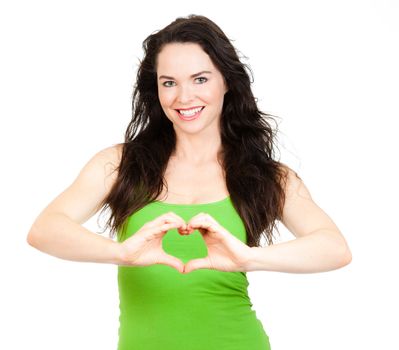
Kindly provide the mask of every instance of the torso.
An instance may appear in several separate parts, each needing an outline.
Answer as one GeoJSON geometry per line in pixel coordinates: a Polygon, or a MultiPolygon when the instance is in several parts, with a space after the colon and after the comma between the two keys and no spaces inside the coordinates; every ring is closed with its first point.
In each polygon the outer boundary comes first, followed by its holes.
{"type": "Polygon", "coordinates": [[[184,204],[197,204],[214,202],[224,199],[229,195],[224,176],[222,167],[216,161],[201,165],[195,165],[179,162],[171,158],[168,163],[165,173],[165,181],[168,186],[167,190],[164,186],[161,195],[156,199],[167,203],[184,204]]]}
{"type": "MultiPolygon", "coordinates": [[[[215,202],[226,198],[229,194],[226,184],[225,178],[222,167],[216,160],[200,165],[194,165],[178,161],[172,156],[168,162],[164,177],[169,189],[163,188],[161,193],[156,199],[165,203],[186,204],[198,204],[215,202]]],[[[121,158],[122,144],[117,144],[114,149],[118,152],[112,152],[113,164],[119,163],[121,158]]]]}

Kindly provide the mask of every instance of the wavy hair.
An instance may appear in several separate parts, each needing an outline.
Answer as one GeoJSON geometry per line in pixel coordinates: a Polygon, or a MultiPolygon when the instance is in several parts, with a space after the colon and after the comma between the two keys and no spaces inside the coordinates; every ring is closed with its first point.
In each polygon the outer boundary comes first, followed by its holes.
{"type": "Polygon", "coordinates": [[[196,43],[201,47],[224,77],[228,87],[224,100],[220,121],[221,139],[221,150],[218,155],[218,160],[224,172],[226,184],[232,203],[243,221],[247,234],[247,246],[259,246],[263,234],[269,245],[273,244],[274,228],[278,231],[276,220],[281,220],[285,197],[284,191],[288,167],[275,159],[277,129],[271,127],[270,122],[274,120],[272,115],[260,111],[251,90],[251,81],[247,70],[252,74],[251,68],[240,61],[237,51],[221,29],[207,17],[199,15],[191,15],[178,18],[164,28],[148,36],[143,42],[144,57],[139,66],[133,93],[132,106],[132,118],[126,129],[120,164],[115,168],[118,172],[117,177],[109,193],[103,201],[103,210],[110,208],[112,212],[105,226],[111,228],[110,235],[112,239],[117,231],[118,241],[122,239],[127,218],[150,202],[156,199],[167,186],[164,175],[169,158],[175,149],[176,137],[172,122],[165,115],[158,98],[156,65],[157,57],[163,46],[169,43],[196,43]]]}

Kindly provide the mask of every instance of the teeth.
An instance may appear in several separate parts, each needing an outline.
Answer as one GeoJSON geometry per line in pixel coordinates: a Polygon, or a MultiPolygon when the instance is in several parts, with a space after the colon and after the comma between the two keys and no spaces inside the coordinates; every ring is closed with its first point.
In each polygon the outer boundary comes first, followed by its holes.
{"type": "Polygon", "coordinates": [[[185,116],[192,116],[198,112],[203,108],[201,107],[197,108],[191,110],[187,110],[185,111],[179,110],[180,113],[185,116]]]}

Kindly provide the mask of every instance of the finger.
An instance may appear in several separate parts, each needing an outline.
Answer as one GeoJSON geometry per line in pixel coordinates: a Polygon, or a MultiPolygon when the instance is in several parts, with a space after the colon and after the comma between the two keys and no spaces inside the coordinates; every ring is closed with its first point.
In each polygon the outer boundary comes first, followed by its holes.
{"type": "Polygon", "coordinates": [[[205,258],[200,258],[202,259],[194,259],[185,264],[184,269],[184,273],[189,273],[195,270],[200,269],[206,269],[213,268],[210,266],[209,259],[205,258]]]}
{"type": "Polygon", "coordinates": [[[152,221],[156,224],[161,222],[164,223],[176,222],[179,223],[179,227],[181,227],[184,229],[186,229],[186,224],[185,220],[173,212],[169,212],[160,216],[154,220],[152,221]]]}
{"type": "Polygon", "coordinates": [[[183,225],[185,226],[186,224],[185,220],[181,217],[175,213],[173,212],[169,212],[168,214],[173,217],[179,222],[183,225]]]}
{"type": "Polygon", "coordinates": [[[182,236],[188,235],[192,233],[192,229],[191,231],[185,229],[179,228],[178,229],[178,233],[182,236]]]}
{"type": "Polygon", "coordinates": [[[176,228],[179,227],[179,224],[175,222],[170,222],[172,223],[168,223],[158,224],[158,225],[147,228],[147,230],[143,231],[146,240],[149,241],[155,238],[159,238],[161,236],[159,235],[164,236],[168,231],[176,228]]]}
{"type": "Polygon", "coordinates": [[[174,268],[181,273],[185,272],[184,271],[184,264],[181,260],[176,257],[173,256],[166,253],[164,254],[163,254],[159,257],[158,262],[159,264],[163,264],[174,268]]]}
{"type": "Polygon", "coordinates": [[[214,223],[205,221],[198,221],[188,224],[188,228],[193,229],[203,228],[207,230],[214,231],[216,232],[217,231],[217,227],[214,223]]]}
{"type": "Polygon", "coordinates": [[[169,223],[165,223],[158,226],[153,229],[156,229],[158,233],[159,232],[166,233],[168,230],[180,227],[180,224],[176,222],[171,222],[169,223]]]}
{"type": "Polygon", "coordinates": [[[193,228],[189,228],[188,225],[185,227],[179,227],[178,229],[178,233],[181,235],[187,235],[191,234],[194,230],[193,228]]]}
{"type": "Polygon", "coordinates": [[[218,221],[211,215],[207,213],[203,212],[199,213],[190,219],[189,223],[194,221],[201,220],[205,220],[210,221],[216,223],[218,223],[218,221]]]}
{"type": "Polygon", "coordinates": [[[190,219],[189,223],[197,220],[200,219],[205,216],[209,214],[202,212],[200,212],[190,219]]]}
{"type": "Polygon", "coordinates": [[[215,225],[219,225],[220,226],[219,222],[215,220],[212,216],[206,213],[200,213],[200,216],[198,217],[196,216],[190,219],[190,220],[187,225],[191,225],[197,223],[202,223],[207,222],[211,223],[215,225]]]}

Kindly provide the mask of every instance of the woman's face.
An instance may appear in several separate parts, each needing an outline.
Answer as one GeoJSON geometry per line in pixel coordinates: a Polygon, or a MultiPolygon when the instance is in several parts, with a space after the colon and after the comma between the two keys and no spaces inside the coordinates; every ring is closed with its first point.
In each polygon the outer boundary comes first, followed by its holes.
{"type": "Polygon", "coordinates": [[[210,58],[202,49],[200,45],[193,43],[171,43],[165,45],[158,55],[157,60],[157,83],[159,100],[164,112],[168,118],[173,123],[175,130],[177,128],[190,133],[196,133],[209,127],[214,127],[218,128],[223,105],[224,95],[227,91],[224,79],[220,72],[213,64],[210,58]],[[195,113],[191,110],[204,107],[200,113],[195,113]],[[186,110],[184,116],[178,111],[183,109],[186,110]]]}

